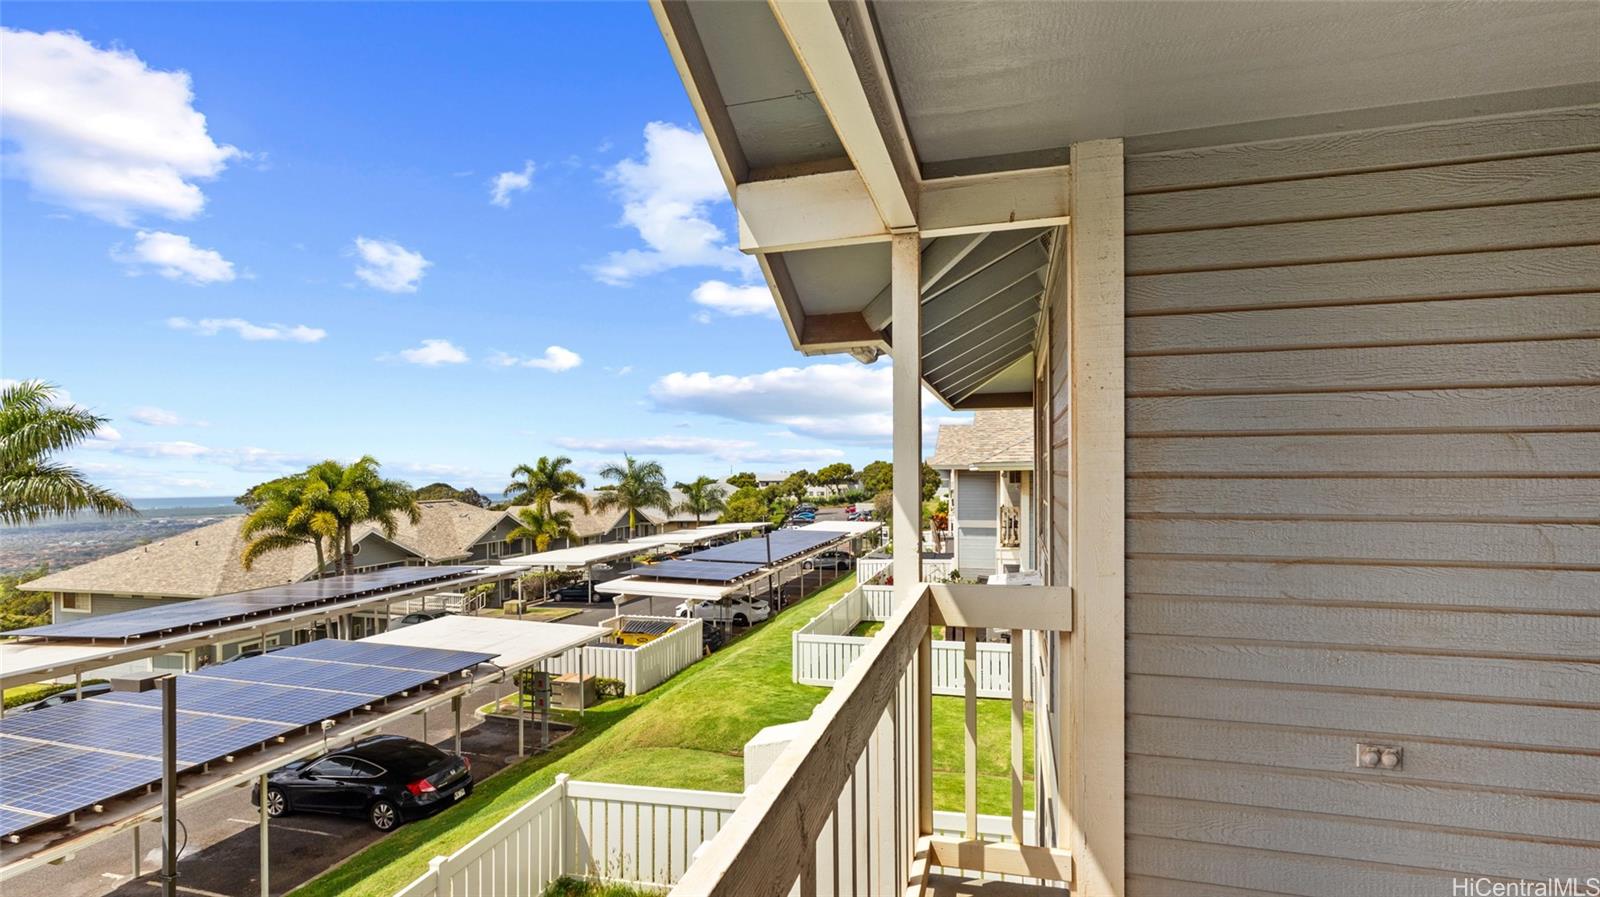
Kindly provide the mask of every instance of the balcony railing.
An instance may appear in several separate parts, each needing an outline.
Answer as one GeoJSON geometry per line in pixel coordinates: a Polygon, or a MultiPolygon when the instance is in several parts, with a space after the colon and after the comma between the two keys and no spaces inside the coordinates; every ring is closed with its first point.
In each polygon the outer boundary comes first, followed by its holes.
{"type": "Polygon", "coordinates": [[[1011,682],[1043,672],[1025,669],[1024,641],[1048,626],[1056,633],[1070,629],[1071,597],[1067,588],[906,584],[896,591],[906,597],[812,715],[810,725],[775,761],[671,891],[678,897],[730,897],[833,894],[919,894],[944,890],[953,870],[985,877],[1018,876],[1037,882],[1070,883],[1073,868],[1068,852],[1040,844],[1039,829],[1030,832],[1024,813],[1025,698],[1022,689],[1010,689],[1010,837],[985,841],[977,812],[978,628],[1010,629],[1011,682]],[[935,679],[932,625],[962,628],[965,716],[964,813],[959,837],[936,835],[932,798],[932,701],[935,679]]]}

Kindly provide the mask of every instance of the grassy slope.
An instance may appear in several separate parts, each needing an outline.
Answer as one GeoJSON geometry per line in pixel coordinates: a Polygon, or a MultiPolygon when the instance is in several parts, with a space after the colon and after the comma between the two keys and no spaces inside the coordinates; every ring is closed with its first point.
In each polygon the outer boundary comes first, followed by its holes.
{"type": "MultiPolygon", "coordinates": [[[[335,895],[391,895],[426,869],[429,857],[451,853],[551,784],[558,771],[586,780],[722,791],[743,790],[742,745],[765,726],[805,719],[829,690],[794,684],[790,678],[790,634],[851,588],[854,578],[846,576],[648,694],[606,702],[588,712],[579,731],[547,754],[533,757],[481,783],[470,799],[438,816],[406,826],[295,892],[296,897],[335,895]]],[[[980,812],[1008,813],[1009,702],[980,701],[980,812]]],[[[959,698],[935,698],[935,804],[941,809],[959,809],[962,798],[962,706],[959,698]]]]}

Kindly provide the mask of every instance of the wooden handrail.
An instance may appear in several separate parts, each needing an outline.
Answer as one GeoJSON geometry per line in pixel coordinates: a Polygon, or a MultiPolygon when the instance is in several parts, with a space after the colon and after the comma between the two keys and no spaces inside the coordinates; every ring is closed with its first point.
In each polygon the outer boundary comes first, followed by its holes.
{"type": "Polygon", "coordinates": [[[932,603],[931,618],[933,623],[957,627],[1042,630],[1066,632],[1072,629],[1073,593],[1071,587],[931,583],[926,586],[932,603]]]}
{"type": "MultiPolygon", "coordinates": [[[[672,894],[699,897],[784,897],[807,870],[814,870],[816,840],[837,805],[836,797],[849,781],[856,764],[930,629],[929,602],[927,589],[920,589],[916,598],[897,608],[879,635],[813,713],[807,731],[786,748],[718,834],[673,889],[672,894]]],[[[925,691],[931,684],[923,681],[918,687],[925,691]]]]}

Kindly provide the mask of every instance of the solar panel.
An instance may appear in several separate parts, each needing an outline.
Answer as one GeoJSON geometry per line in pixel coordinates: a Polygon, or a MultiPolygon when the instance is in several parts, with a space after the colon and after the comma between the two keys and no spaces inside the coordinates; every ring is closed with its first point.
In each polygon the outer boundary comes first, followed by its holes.
{"type": "Polygon", "coordinates": [[[458,671],[488,659],[491,655],[398,645],[346,641],[337,639],[322,639],[297,646],[284,653],[300,658],[428,671],[437,673],[458,671]]]}
{"type": "MultiPolygon", "coordinates": [[[[311,724],[373,701],[371,695],[342,691],[334,691],[185,675],[179,682],[178,703],[181,710],[277,722],[291,727],[311,724]]],[[[160,707],[161,697],[159,690],[139,693],[112,692],[92,700],[160,707]]]]}
{"type": "Polygon", "coordinates": [[[0,799],[8,807],[47,815],[43,819],[22,814],[23,818],[4,821],[27,827],[99,802],[113,795],[141,788],[160,777],[159,761],[93,751],[62,745],[38,743],[15,738],[0,737],[0,799]]]}
{"type": "Polygon", "coordinates": [[[0,833],[9,833],[19,831],[29,827],[50,821],[53,815],[49,814],[42,814],[36,815],[11,808],[0,806],[0,833]]]}
{"type": "Polygon", "coordinates": [[[662,579],[691,580],[707,582],[728,582],[739,579],[761,569],[760,565],[751,563],[731,563],[711,561],[696,561],[685,558],[670,560],[655,564],[639,566],[627,571],[625,575],[662,579]]]}
{"type": "Polygon", "coordinates": [[[810,531],[794,529],[777,531],[763,536],[758,536],[695,552],[681,559],[701,563],[710,561],[751,563],[764,565],[769,562],[769,542],[770,546],[770,562],[775,563],[783,562],[841,538],[841,534],[836,532],[810,531]]]}
{"type": "MultiPolygon", "coordinates": [[[[176,741],[180,768],[189,768],[257,745],[310,723],[340,714],[495,658],[494,654],[325,640],[178,676],[175,685],[178,704],[176,741]],[[367,661],[403,662],[410,666],[375,665],[367,661]]],[[[158,690],[139,693],[119,692],[0,718],[0,836],[32,827],[56,818],[159,780],[162,745],[161,695],[158,690]]]]}
{"type": "MultiPolygon", "coordinates": [[[[80,747],[157,758],[162,754],[162,725],[159,705],[140,705],[91,699],[6,717],[0,721],[0,734],[80,747]]],[[[179,761],[185,766],[196,765],[267,741],[285,732],[282,725],[267,721],[234,719],[179,710],[177,722],[177,745],[179,761]]],[[[0,803],[11,803],[1,796],[0,803]]]]}
{"type": "Polygon", "coordinates": [[[7,635],[63,639],[121,639],[158,634],[300,607],[327,603],[456,578],[482,569],[470,566],[404,566],[288,584],[194,600],[168,602],[160,606],[11,631],[7,635]]]}

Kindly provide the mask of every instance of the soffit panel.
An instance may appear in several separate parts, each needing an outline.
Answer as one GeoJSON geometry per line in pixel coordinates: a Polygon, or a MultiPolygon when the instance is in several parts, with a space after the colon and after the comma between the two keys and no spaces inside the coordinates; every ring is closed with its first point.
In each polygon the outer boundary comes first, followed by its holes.
{"type": "Polygon", "coordinates": [[[1489,4],[1308,2],[1004,3],[933,0],[916,3],[873,3],[872,7],[911,134],[922,163],[1031,153],[1099,137],[1129,137],[1332,112],[1600,81],[1600,56],[1593,47],[1600,24],[1600,4],[1539,2],[1489,4]]]}

